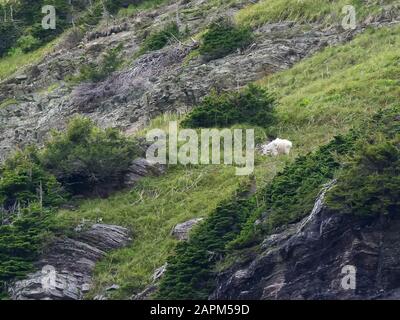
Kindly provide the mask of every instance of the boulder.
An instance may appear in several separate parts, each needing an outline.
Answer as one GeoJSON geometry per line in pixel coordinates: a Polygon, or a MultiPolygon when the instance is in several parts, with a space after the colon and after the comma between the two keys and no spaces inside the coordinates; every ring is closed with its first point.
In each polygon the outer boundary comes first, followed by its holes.
{"type": "Polygon", "coordinates": [[[158,285],[156,284],[152,284],[148,286],[143,290],[143,291],[131,297],[131,300],[149,300],[151,295],[158,290],[158,285]]]}
{"type": "Polygon", "coordinates": [[[154,164],[147,160],[143,158],[139,158],[134,160],[128,170],[127,174],[125,175],[124,182],[126,186],[132,186],[136,184],[136,182],[146,176],[158,176],[164,173],[166,168],[164,165],[154,164]]]}
{"type": "Polygon", "coordinates": [[[152,277],[153,282],[156,282],[158,280],[163,276],[167,269],[167,263],[165,264],[159,268],[155,270],[155,271],[152,277]]]}
{"type": "MultiPolygon", "coordinates": [[[[87,229],[83,229],[75,234],[73,237],[63,237],[57,238],[48,246],[35,266],[38,271],[28,275],[25,279],[17,281],[10,286],[9,292],[12,299],[17,300],[35,300],[39,299],[52,300],[77,300],[82,299],[84,294],[90,290],[92,272],[97,261],[104,257],[108,251],[122,247],[128,244],[131,240],[128,229],[119,226],[100,224],[95,224],[87,229]]],[[[118,289],[114,285],[111,290],[118,289]]]]}
{"type": "Polygon", "coordinates": [[[192,228],[197,224],[203,220],[203,218],[195,218],[180,224],[176,225],[172,231],[172,236],[179,240],[188,240],[189,238],[189,234],[192,228]]]}

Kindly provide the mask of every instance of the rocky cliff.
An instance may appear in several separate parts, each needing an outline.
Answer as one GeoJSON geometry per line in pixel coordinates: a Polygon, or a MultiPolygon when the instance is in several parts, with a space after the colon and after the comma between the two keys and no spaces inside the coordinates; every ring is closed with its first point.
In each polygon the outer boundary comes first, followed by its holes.
{"type": "Polygon", "coordinates": [[[122,247],[128,244],[131,240],[128,229],[117,226],[101,224],[95,224],[89,227],[84,225],[76,227],[76,235],[72,237],[61,237],[56,239],[48,246],[40,259],[34,266],[40,271],[28,275],[26,279],[15,282],[10,288],[9,292],[12,299],[19,300],[75,300],[82,299],[84,294],[90,290],[91,286],[91,276],[96,262],[105,256],[108,251],[122,247]]]}
{"type": "Polygon", "coordinates": [[[282,232],[266,237],[260,246],[259,252],[249,255],[247,261],[237,265],[219,275],[217,288],[210,299],[318,299],[400,299],[400,280],[399,259],[400,235],[399,237],[400,219],[386,216],[374,218],[364,218],[332,213],[324,204],[325,187],[318,198],[311,213],[299,223],[291,225],[282,232]],[[347,274],[348,265],[355,270],[354,279],[355,289],[341,285],[347,274]]]}
{"type": "MultiPolygon", "coordinates": [[[[152,10],[143,11],[131,17],[112,21],[110,25],[102,25],[75,44],[67,44],[63,41],[41,61],[0,82],[0,102],[9,101],[0,111],[0,162],[12,151],[32,143],[41,145],[51,129],[63,129],[71,116],[80,114],[92,119],[103,128],[115,126],[129,135],[144,127],[156,116],[170,112],[183,113],[197,105],[213,89],[220,91],[237,89],[271,74],[284,70],[328,46],[345,43],[369,27],[378,28],[400,23],[400,13],[387,6],[380,15],[369,17],[357,24],[356,30],[344,30],[339,26],[327,26],[316,22],[305,26],[292,21],[265,24],[253,30],[255,36],[252,45],[219,59],[208,61],[194,54],[199,45],[196,36],[202,33],[211,22],[221,15],[232,16],[247,5],[249,1],[223,2],[214,10],[210,10],[206,0],[175,1],[152,10]],[[108,49],[122,45],[123,67],[100,82],[71,83],[68,78],[77,74],[81,66],[90,63],[98,64],[108,49]],[[178,21],[179,27],[188,29],[193,36],[182,42],[177,39],[162,49],[146,53],[135,59],[145,35],[171,20],[178,21]]],[[[328,185],[321,192],[310,215],[275,234],[266,236],[256,250],[249,250],[243,259],[218,275],[217,286],[210,299],[359,299],[400,298],[399,238],[400,219],[391,217],[365,218],[333,213],[323,204],[328,185]],[[343,266],[355,266],[357,286],[355,290],[342,288],[343,266]]],[[[77,228],[74,236],[56,238],[48,245],[35,266],[38,271],[11,285],[10,294],[13,299],[82,299],[92,286],[92,273],[96,263],[111,250],[126,246],[131,240],[128,229],[112,225],[96,224],[77,228]]],[[[163,174],[166,168],[156,168],[142,158],[132,163],[125,178],[125,186],[133,187],[143,176],[163,174]]],[[[170,235],[182,240],[189,240],[188,229],[202,219],[195,219],[177,225],[170,235]]],[[[135,287],[134,299],[148,298],[158,287],[152,282],[143,292],[135,287]]],[[[152,281],[157,282],[168,267],[160,263],[152,281]]]]}
{"type": "Polygon", "coordinates": [[[114,26],[107,26],[85,37],[82,42],[71,47],[62,42],[55,51],[38,64],[33,65],[0,83],[0,100],[16,99],[6,107],[0,109],[0,160],[12,150],[32,142],[41,143],[51,129],[63,129],[67,119],[77,113],[90,117],[103,127],[117,127],[129,133],[145,126],[151,118],[166,112],[183,112],[197,104],[212,89],[223,90],[241,87],[266,75],[288,68],[297,62],[326,46],[342,43],[349,40],[369,26],[377,27],[394,23],[399,20],[397,11],[389,9],[380,15],[366,20],[354,30],[346,31],[339,27],[327,28],[317,23],[306,28],[293,22],[287,22],[267,24],[255,30],[256,40],[248,49],[234,53],[217,60],[206,62],[200,57],[190,58],[190,54],[198,45],[191,39],[183,43],[176,42],[163,49],[145,54],[136,60],[132,58],[138,51],[142,40],[141,36],[157,26],[179,16],[180,25],[185,26],[194,34],[204,29],[208,23],[220,15],[232,16],[246,4],[246,0],[234,5],[224,4],[213,10],[206,17],[193,15],[194,10],[199,11],[202,7],[206,11],[207,1],[198,0],[176,2],[151,11],[145,11],[114,26]],[[106,50],[119,44],[123,44],[123,57],[127,65],[120,71],[116,72],[103,81],[95,84],[87,83],[76,85],[67,84],[66,77],[75,74],[81,65],[92,62],[97,63],[106,50]]]}

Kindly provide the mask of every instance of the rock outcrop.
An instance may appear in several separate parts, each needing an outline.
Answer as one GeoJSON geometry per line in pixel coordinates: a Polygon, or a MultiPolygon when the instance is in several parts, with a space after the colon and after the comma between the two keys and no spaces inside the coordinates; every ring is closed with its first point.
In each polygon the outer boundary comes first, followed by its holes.
{"type": "Polygon", "coordinates": [[[189,234],[192,228],[197,224],[203,220],[203,218],[195,218],[180,224],[176,225],[172,231],[172,236],[179,240],[188,240],[189,238],[189,234]]]}
{"type": "Polygon", "coordinates": [[[152,276],[152,283],[147,286],[146,287],[146,288],[139,293],[132,296],[130,300],[149,300],[151,299],[151,295],[157,291],[158,289],[160,279],[164,276],[165,272],[167,271],[168,263],[165,263],[164,265],[159,268],[157,268],[154,272],[152,276]]]}
{"type": "Polygon", "coordinates": [[[245,262],[235,265],[219,275],[217,288],[210,299],[367,299],[400,299],[400,218],[384,216],[376,217],[358,217],[334,213],[323,205],[324,191],[318,199],[311,214],[298,223],[291,225],[280,233],[268,236],[260,246],[260,252],[248,255],[245,262]],[[355,289],[346,286],[348,273],[346,270],[355,270],[354,279],[355,289]]]}
{"type": "Polygon", "coordinates": [[[63,129],[71,115],[80,114],[91,118],[101,127],[115,127],[128,132],[133,132],[148,124],[150,119],[167,112],[185,112],[200,102],[212,89],[225,90],[242,87],[269,74],[289,68],[295,63],[324,47],[349,41],[355,35],[363,31],[368,26],[380,26],[395,23],[400,19],[397,11],[369,19],[358,25],[356,30],[345,31],[339,25],[328,29],[315,23],[306,32],[303,26],[290,22],[266,24],[255,30],[257,40],[245,50],[235,52],[223,58],[207,62],[200,57],[189,56],[197,47],[196,42],[174,43],[163,49],[145,54],[120,71],[116,72],[103,81],[95,84],[85,83],[75,86],[67,85],[66,78],[76,73],[82,65],[91,62],[98,64],[105,50],[123,44],[122,56],[127,62],[139,50],[143,35],[150,32],[165,20],[175,19],[177,11],[182,25],[187,25],[192,34],[200,33],[217,15],[233,15],[249,1],[241,1],[233,5],[226,3],[211,11],[207,7],[207,0],[178,1],[149,12],[144,12],[120,24],[99,31],[100,38],[87,37],[84,43],[72,48],[63,48],[46,56],[45,60],[22,71],[20,76],[14,76],[0,83],[0,101],[18,100],[4,108],[0,108],[0,161],[11,151],[30,143],[42,143],[51,129],[63,129]],[[202,11],[203,6],[208,15],[193,16],[194,12],[202,11]]]}
{"type": "Polygon", "coordinates": [[[91,276],[96,262],[102,258],[108,251],[122,247],[128,244],[131,239],[127,229],[119,226],[100,224],[94,224],[88,228],[78,231],[74,237],[70,237],[56,238],[47,248],[40,259],[35,266],[39,271],[28,275],[26,279],[15,282],[10,289],[10,296],[16,300],[36,300],[40,299],[45,300],[75,300],[82,299],[84,294],[90,290],[91,284],[91,276]]]}
{"type": "Polygon", "coordinates": [[[127,171],[129,171],[125,174],[124,181],[125,186],[133,186],[137,182],[144,177],[149,176],[158,176],[163,174],[166,170],[166,166],[158,164],[154,164],[146,159],[142,158],[137,158],[139,159],[134,160],[130,166],[127,171]]]}

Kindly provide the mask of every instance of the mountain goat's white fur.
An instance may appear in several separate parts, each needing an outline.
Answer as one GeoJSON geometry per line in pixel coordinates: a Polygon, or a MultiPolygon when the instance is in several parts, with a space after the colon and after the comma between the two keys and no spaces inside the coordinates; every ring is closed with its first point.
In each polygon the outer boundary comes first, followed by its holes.
{"type": "Polygon", "coordinates": [[[266,155],[270,155],[274,156],[283,155],[283,154],[288,155],[290,152],[293,145],[291,141],[278,138],[268,144],[264,145],[261,146],[262,152],[262,154],[266,155]]]}

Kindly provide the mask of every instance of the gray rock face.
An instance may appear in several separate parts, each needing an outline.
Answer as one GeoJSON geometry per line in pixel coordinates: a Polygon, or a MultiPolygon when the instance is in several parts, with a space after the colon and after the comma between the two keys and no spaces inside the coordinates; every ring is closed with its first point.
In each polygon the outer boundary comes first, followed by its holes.
{"type": "Polygon", "coordinates": [[[146,288],[139,293],[131,297],[131,300],[149,300],[151,299],[151,295],[157,291],[159,285],[159,281],[164,275],[167,269],[168,264],[166,262],[164,265],[154,271],[152,278],[152,283],[147,286],[146,287],[146,288]]]}
{"type": "Polygon", "coordinates": [[[152,294],[156,292],[158,288],[158,284],[152,284],[148,286],[143,290],[143,291],[138,294],[131,297],[131,300],[150,300],[152,294]]]}
{"type": "Polygon", "coordinates": [[[236,265],[221,274],[218,278],[218,286],[210,299],[352,299],[398,299],[400,295],[400,272],[399,268],[400,260],[400,219],[384,216],[373,218],[363,218],[333,213],[323,206],[323,192],[318,199],[311,214],[300,222],[290,226],[281,233],[268,236],[260,246],[261,253],[248,255],[245,263],[236,265]],[[345,266],[355,267],[355,289],[347,287],[342,284],[348,274],[343,271],[345,266]]]}
{"type": "Polygon", "coordinates": [[[197,219],[192,219],[183,223],[176,225],[172,231],[172,236],[179,240],[188,240],[189,238],[189,234],[192,228],[197,224],[203,220],[203,218],[195,218],[197,219]]]}
{"type": "Polygon", "coordinates": [[[108,251],[125,246],[131,240],[127,229],[119,226],[100,224],[95,224],[86,230],[79,231],[73,238],[56,238],[43,254],[41,258],[36,264],[38,271],[32,274],[28,275],[26,279],[15,282],[10,289],[10,295],[14,300],[39,299],[51,300],[60,299],[70,299],[75,300],[82,299],[84,293],[90,291],[91,281],[91,275],[96,262],[102,258],[108,251]]]}
{"type": "Polygon", "coordinates": [[[159,268],[155,270],[155,271],[152,277],[153,282],[154,282],[160,279],[165,273],[167,269],[167,265],[168,265],[167,263],[165,264],[159,268]]]}
{"type": "Polygon", "coordinates": [[[99,63],[102,55],[106,50],[119,44],[123,44],[123,56],[128,62],[139,49],[142,39],[141,34],[148,34],[151,30],[169,19],[175,19],[176,13],[180,12],[179,20],[183,26],[187,25],[193,34],[203,29],[212,19],[221,14],[232,15],[249,1],[240,1],[234,5],[222,4],[216,11],[207,9],[207,0],[179,1],[152,11],[143,13],[123,23],[123,27],[118,25],[99,32],[95,37],[88,36],[85,43],[71,49],[61,49],[46,56],[45,60],[23,71],[24,81],[18,80],[15,76],[0,83],[0,101],[8,99],[16,99],[18,104],[0,108],[0,161],[6,157],[11,151],[30,143],[42,143],[51,129],[64,129],[69,118],[77,113],[92,118],[100,127],[115,127],[130,133],[144,127],[152,118],[167,112],[184,112],[196,105],[213,89],[224,90],[242,87],[269,74],[288,68],[297,62],[326,46],[347,42],[356,34],[362,32],[367,25],[378,26],[391,24],[399,20],[398,11],[359,23],[357,30],[345,31],[338,27],[324,29],[317,25],[311,26],[311,30],[304,31],[304,27],[288,22],[268,24],[256,30],[258,40],[246,50],[233,53],[223,58],[205,63],[201,58],[188,59],[189,54],[198,46],[190,40],[185,44],[175,43],[161,50],[146,54],[136,60],[123,70],[116,72],[103,81],[95,84],[85,83],[73,87],[67,86],[64,80],[66,76],[76,74],[81,66],[90,62],[99,63]],[[193,14],[204,6],[208,16],[193,14]]]}
{"type": "Polygon", "coordinates": [[[158,176],[165,173],[166,167],[163,165],[154,164],[143,158],[139,158],[134,160],[128,170],[127,174],[125,175],[124,182],[126,186],[132,186],[141,179],[146,176],[158,176]]]}

